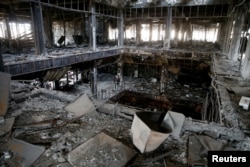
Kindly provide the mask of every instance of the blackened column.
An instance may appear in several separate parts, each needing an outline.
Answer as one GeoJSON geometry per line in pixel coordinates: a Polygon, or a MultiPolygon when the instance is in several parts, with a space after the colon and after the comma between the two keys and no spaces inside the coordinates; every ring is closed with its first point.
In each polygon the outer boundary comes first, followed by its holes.
{"type": "Polygon", "coordinates": [[[95,49],[96,51],[96,18],[95,9],[95,5],[93,1],[92,3],[90,3],[91,14],[90,21],[90,45],[94,51],[95,49]]]}
{"type": "Polygon", "coordinates": [[[139,19],[136,23],[136,46],[139,46],[141,42],[141,25],[139,19]]]}
{"type": "Polygon", "coordinates": [[[36,0],[36,2],[32,1],[31,4],[31,11],[33,26],[33,30],[36,49],[36,54],[39,55],[43,55],[45,54],[45,50],[44,33],[44,29],[42,13],[41,6],[39,0],[36,0]]]}
{"type": "Polygon", "coordinates": [[[123,46],[124,42],[124,24],[123,11],[121,9],[119,10],[120,18],[118,20],[118,32],[119,30],[118,34],[119,32],[118,37],[118,46],[123,46]]]}
{"type": "Polygon", "coordinates": [[[164,48],[168,49],[170,48],[171,32],[172,16],[172,7],[169,6],[168,9],[167,19],[166,21],[165,36],[164,44],[164,48]]]}
{"type": "Polygon", "coordinates": [[[91,80],[91,90],[94,97],[97,98],[97,69],[95,66],[92,71],[91,80]]]}
{"type": "Polygon", "coordinates": [[[1,41],[0,43],[0,71],[3,72],[5,71],[4,66],[4,64],[1,50],[1,41]]]}
{"type": "Polygon", "coordinates": [[[239,50],[241,37],[241,33],[243,26],[245,18],[245,14],[243,9],[238,9],[238,12],[236,16],[235,23],[234,25],[232,38],[229,51],[229,58],[233,60],[233,61],[237,61],[237,59],[239,56],[239,50]]]}

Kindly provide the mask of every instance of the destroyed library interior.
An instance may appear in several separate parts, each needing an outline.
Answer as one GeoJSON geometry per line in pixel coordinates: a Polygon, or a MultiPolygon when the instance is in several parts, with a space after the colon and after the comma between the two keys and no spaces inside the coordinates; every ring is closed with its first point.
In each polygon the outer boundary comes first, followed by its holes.
{"type": "Polygon", "coordinates": [[[151,167],[208,167],[208,151],[250,151],[250,33],[250,0],[245,0],[0,0],[0,167],[151,167]]]}

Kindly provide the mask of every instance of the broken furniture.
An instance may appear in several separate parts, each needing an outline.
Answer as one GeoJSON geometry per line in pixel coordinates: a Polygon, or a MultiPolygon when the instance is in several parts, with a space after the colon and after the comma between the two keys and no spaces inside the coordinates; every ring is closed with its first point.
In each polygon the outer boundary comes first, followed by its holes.
{"type": "Polygon", "coordinates": [[[134,145],[138,148],[141,153],[148,152],[152,151],[158,148],[166,139],[169,135],[178,136],[180,135],[181,129],[185,119],[185,116],[182,114],[170,111],[166,112],[168,113],[161,112],[163,113],[157,112],[137,112],[134,116],[134,118],[131,129],[132,140],[134,145]]]}

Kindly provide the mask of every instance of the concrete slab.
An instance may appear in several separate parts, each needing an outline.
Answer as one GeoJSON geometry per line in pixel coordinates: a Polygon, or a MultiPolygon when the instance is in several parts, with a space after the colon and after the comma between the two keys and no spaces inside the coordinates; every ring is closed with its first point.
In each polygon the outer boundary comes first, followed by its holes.
{"type": "Polygon", "coordinates": [[[181,132],[181,130],[185,120],[185,116],[183,114],[175,112],[169,111],[168,111],[162,122],[161,126],[163,127],[167,127],[172,130],[171,136],[172,135],[178,137],[179,137],[179,136],[181,132]]]}
{"type": "Polygon", "coordinates": [[[172,129],[169,128],[173,126],[174,125],[168,125],[167,121],[164,125],[162,122],[165,116],[168,116],[164,113],[156,112],[139,112],[134,115],[133,124],[132,122],[131,132],[133,144],[137,147],[141,153],[148,152],[150,152],[154,150],[160,146],[168,136],[172,133],[172,129]]]}
{"type": "Polygon", "coordinates": [[[129,161],[135,156],[135,152],[113,138],[103,133],[100,133],[95,136],[91,138],[87,141],[72,151],[68,154],[68,160],[72,165],[76,167],[81,166],[90,167],[94,166],[111,167],[121,167],[126,165],[128,161],[129,161]]]}
{"type": "Polygon", "coordinates": [[[185,116],[183,114],[170,111],[166,112],[168,113],[146,112],[139,112],[135,113],[135,114],[131,129],[131,132],[133,143],[140,151],[141,153],[148,152],[152,151],[159,147],[169,135],[172,135],[176,137],[179,137],[183,125],[185,120],[185,116]]]}
{"type": "Polygon", "coordinates": [[[11,79],[11,75],[7,73],[0,72],[0,93],[1,91],[0,100],[0,116],[4,116],[6,114],[8,106],[9,99],[10,83],[11,79]]]}
{"type": "Polygon", "coordinates": [[[13,117],[14,118],[9,118],[5,119],[5,123],[0,125],[0,136],[1,136],[11,131],[13,124],[14,124],[15,118],[13,117]]]}
{"type": "Polygon", "coordinates": [[[71,114],[73,114],[73,118],[78,118],[88,113],[96,113],[96,110],[94,105],[91,100],[90,100],[86,94],[84,94],[81,96],[73,102],[66,106],[67,107],[63,108],[71,114]]]}
{"type": "Polygon", "coordinates": [[[230,151],[235,151],[235,149],[231,147],[227,146],[227,144],[222,143],[208,136],[202,135],[196,135],[192,136],[189,136],[188,151],[188,157],[187,162],[188,160],[188,165],[199,164],[199,165],[203,165],[207,164],[207,155],[208,151],[227,151],[232,150],[230,151]]]}
{"type": "Polygon", "coordinates": [[[237,95],[246,96],[250,96],[250,87],[231,87],[228,89],[232,91],[237,95]]]}
{"type": "Polygon", "coordinates": [[[8,159],[4,159],[7,161],[13,166],[24,167],[28,167],[32,165],[35,161],[35,160],[39,158],[41,154],[45,151],[45,148],[40,146],[33,145],[23,141],[15,139],[11,139],[13,140],[10,140],[6,143],[3,146],[1,151],[9,152],[10,153],[10,157],[8,159]]]}

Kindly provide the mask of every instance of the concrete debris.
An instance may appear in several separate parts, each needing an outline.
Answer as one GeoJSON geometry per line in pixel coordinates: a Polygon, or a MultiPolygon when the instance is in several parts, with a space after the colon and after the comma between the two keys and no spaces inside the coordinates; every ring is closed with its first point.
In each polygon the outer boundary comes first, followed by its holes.
{"type": "Polygon", "coordinates": [[[134,156],[135,152],[130,149],[126,146],[109,136],[103,133],[100,133],[95,136],[84,143],[72,151],[68,154],[68,159],[70,163],[74,166],[84,166],[88,167],[97,166],[101,166],[114,167],[125,166],[129,160],[130,161],[134,156]]]}
{"type": "Polygon", "coordinates": [[[0,116],[0,125],[4,124],[5,122],[5,120],[3,116],[0,116]]]}
{"type": "Polygon", "coordinates": [[[55,166],[57,167],[71,167],[73,166],[69,163],[67,162],[63,162],[65,163],[61,163],[57,165],[55,166]]]}
{"type": "Polygon", "coordinates": [[[171,125],[168,124],[168,122],[162,122],[166,116],[165,117],[165,113],[142,112],[139,112],[134,115],[134,117],[131,129],[131,133],[133,144],[138,148],[141,153],[148,152],[150,152],[154,150],[159,147],[162,143],[173,131],[173,129],[171,129],[171,125]]]}
{"type": "Polygon", "coordinates": [[[103,113],[113,115],[117,115],[124,118],[131,120],[133,120],[133,117],[135,113],[141,111],[136,109],[131,108],[121,105],[117,104],[119,103],[114,104],[108,103],[106,103],[104,104],[99,107],[98,106],[98,111],[103,113]]]}
{"type": "Polygon", "coordinates": [[[15,118],[7,118],[6,120],[5,118],[5,123],[0,125],[0,136],[2,136],[11,131],[13,125],[15,120],[15,118]]]}
{"type": "Polygon", "coordinates": [[[208,136],[214,137],[219,139],[221,138],[225,139],[229,141],[240,141],[244,140],[245,136],[243,132],[240,129],[236,128],[228,128],[224,126],[219,125],[215,123],[195,122],[190,119],[186,119],[183,126],[183,131],[187,131],[194,132],[200,134],[211,134],[208,136]]]}
{"type": "Polygon", "coordinates": [[[6,114],[8,106],[9,101],[9,97],[10,85],[11,75],[7,73],[0,72],[0,93],[1,91],[0,100],[0,116],[4,116],[6,114]]]}
{"type": "Polygon", "coordinates": [[[189,136],[188,162],[189,165],[197,164],[202,165],[206,165],[207,163],[207,155],[208,151],[231,151],[235,150],[234,148],[230,147],[225,144],[218,141],[210,137],[202,135],[196,135],[192,136],[189,136]]]}
{"type": "MultiPolygon", "coordinates": [[[[187,105],[194,101],[198,104],[202,104],[207,94],[208,87],[203,88],[195,87],[190,83],[181,84],[176,82],[178,78],[169,71],[171,76],[165,81],[165,95],[159,95],[160,86],[158,76],[151,76],[146,79],[142,78],[124,77],[124,85],[120,86],[118,91],[113,89],[113,75],[100,75],[98,81],[98,91],[107,90],[100,98],[92,99],[89,83],[78,85],[73,90],[65,92],[45,89],[32,85],[30,81],[15,81],[11,82],[10,100],[7,115],[0,117],[0,140],[1,144],[0,149],[0,166],[30,166],[35,162],[35,166],[55,166],[60,167],[83,166],[122,166],[126,165],[133,166],[176,166],[181,167],[191,165],[203,165],[206,149],[196,155],[197,150],[204,148],[214,149],[214,145],[218,148],[227,144],[238,150],[250,150],[250,139],[246,136],[249,131],[247,126],[242,126],[236,116],[237,112],[243,112],[246,121],[249,116],[249,112],[242,111],[238,104],[241,96],[235,96],[235,103],[231,102],[232,97],[228,93],[221,82],[216,86],[221,97],[221,112],[224,116],[223,125],[205,120],[199,120],[191,114],[187,116],[187,105]],[[163,111],[163,102],[157,107],[150,105],[153,100],[143,101],[142,93],[160,100],[166,98],[172,99],[172,108],[163,111]],[[123,90],[134,91],[138,100],[132,105],[133,99],[131,94],[125,98],[125,103],[121,103],[118,92],[123,90]],[[16,151],[13,145],[30,148],[25,153],[16,151]],[[182,106],[174,109],[180,109],[180,114],[173,109],[174,105],[182,106]],[[108,100],[117,94],[118,101],[108,100]],[[150,82],[152,78],[157,78],[157,82],[150,82]],[[145,154],[138,154],[134,157],[136,152],[145,154]],[[11,144],[13,147],[6,147],[11,144]],[[193,136],[194,132],[198,135],[193,136]],[[169,111],[170,109],[176,112],[169,111]]],[[[200,109],[194,111],[199,114],[200,109]]],[[[61,51],[60,55],[65,54],[61,51]]]]}
{"type": "Polygon", "coordinates": [[[248,110],[249,108],[250,98],[248,97],[242,96],[239,103],[239,106],[243,107],[244,110],[248,110]]]}
{"type": "Polygon", "coordinates": [[[85,94],[81,96],[73,102],[66,106],[64,109],[69,112],[70,115],[68,116],[74,118],[78,118],[84,115],[85,114],[89,114],[89,113],[93,114],[97,112],[96,111],[94,104],[91,101],[86,94],[85,94]]]}
{"type": "Polygon", "coordinates": [[[39,157],[45,150],[45,148],[40,146],[36,146],[17,139],[14,139],[10,140],[1,147],[1,152],[5,152],[5,159],[4,161],[8,164],[12,166],[27,167],[31,166],[35,161],[35,160],[39,158],[39,157]]]}
{"type": "Polygon", "coordinates": [[[181,130],[185,120],[185,116],[183,114],[175,112],[169,111],[168,111],[162,122],[161,126],[163,127],[167,127],[172,130],[171,136],[172,135],[176,137],[179,137],[181,132],[181,130]]]}
{"type": "Polygon", "coordinates": [[[237,95],[246,96],[250,96],[250,87],[244,87],[246,86],[242,87],[237,87],[233,86],[235,87],[231,87],[228,89],[232,91],[237,95]]]}

